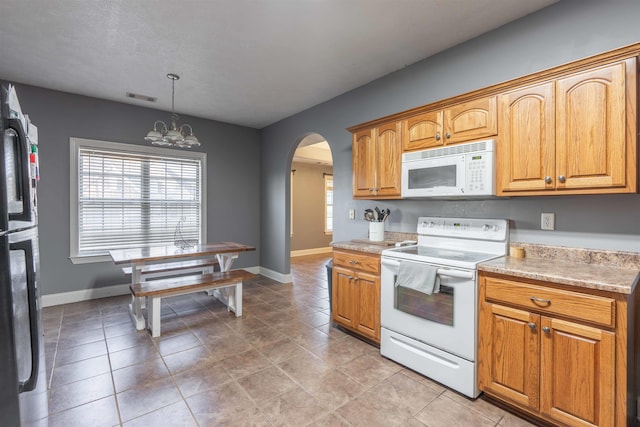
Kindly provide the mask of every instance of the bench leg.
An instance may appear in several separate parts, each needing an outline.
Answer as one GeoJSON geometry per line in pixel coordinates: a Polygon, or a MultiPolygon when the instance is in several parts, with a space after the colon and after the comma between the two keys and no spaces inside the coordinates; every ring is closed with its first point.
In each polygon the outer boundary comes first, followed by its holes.
{"type": "Polygon", "coordinates": [[[132,295],[132,300],[129,306],[130,313],[135,326],[136,330],[145,330],[145,321],[144,317],[142,313],[143,303],[144,298],[137,298],[132,295]]]}
{"type": "Polygon", "coordinates": [[[236,317],[241,317],[242,315],[242,291],[243,283],[241,280],[240,282],[236,284],[234,289],[233,292],[233,298],[235,307],[235,311],[236,317]]]}
{"type": "Polygon", "coordinates": [[[157,297],[150,297],[147,305],[148,307],[148,318],[149,328],[151,332],[152,337],[159,337],[161,333],[160,318],[161,320],[161,298],[157,297]]]}

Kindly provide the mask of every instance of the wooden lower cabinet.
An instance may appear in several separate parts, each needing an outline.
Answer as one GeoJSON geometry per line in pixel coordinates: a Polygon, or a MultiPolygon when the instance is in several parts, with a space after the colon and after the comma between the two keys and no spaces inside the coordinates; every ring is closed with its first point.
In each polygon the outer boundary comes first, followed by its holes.
{"type": "Polygon", "coordinates": [[[380,339],[380,280],[379,267],[380,263],[379,256],[340,250],[334,250],[332,282],[332,320],[342,326],[354,332],[375,342],[379,343],[380,339]]]}
{"type": "Polygon", "coordinates": [[[543,283],[516,280],[509,277],[480,273],[480,299],[478,369],[480,389],[488,395],[549,423],[566,426],[627,426],[635,415],[635,408],[627,407],[630,402],[627,390],[627,348],[626,300],[618,296],[588,295],[562,289],[549,288],[543,298],[533,291],[544,288],[543,283]],[[591,307],[613,307],[610,327],[596,325],[586,319],[585,313],[591,307]],[[523,286],[526,290],[527,299],[518,297],[518,291],[523,286]]]}

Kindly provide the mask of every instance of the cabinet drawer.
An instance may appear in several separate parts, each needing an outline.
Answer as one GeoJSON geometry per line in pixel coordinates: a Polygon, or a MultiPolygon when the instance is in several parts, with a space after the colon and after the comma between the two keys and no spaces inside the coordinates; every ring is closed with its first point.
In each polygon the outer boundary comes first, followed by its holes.
{"type": "Polygon", "coordinates": [[[485,283],[486,299],[515,305],[543,313],[556,314],[611,327],[615,327],[615,299],[590,295],[540,286],[519,282],[491,278],[487,278],[485,283]]]}
{"type": "Polygon", "coordinates": [[[379,256],[362,254],[351,252],[333,250],[333,261],[335,265],[339,265],[372,273],[379,274],[380,270],[380,261],[379,256]]]}

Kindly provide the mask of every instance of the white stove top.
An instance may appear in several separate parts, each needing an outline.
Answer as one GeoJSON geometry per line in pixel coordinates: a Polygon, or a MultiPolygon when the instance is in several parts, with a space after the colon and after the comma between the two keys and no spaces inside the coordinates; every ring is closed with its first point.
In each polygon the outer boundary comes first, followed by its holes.
{"type": "Polygon", "coordinates": [[[475,269],[478,263],[505,255],[507,250],[509,231],[508,220],[428,217],[420,217],[418,223],[418,245],[388,249],[381,252],[383,257],[429,263],[469,269],[475,269]]]}

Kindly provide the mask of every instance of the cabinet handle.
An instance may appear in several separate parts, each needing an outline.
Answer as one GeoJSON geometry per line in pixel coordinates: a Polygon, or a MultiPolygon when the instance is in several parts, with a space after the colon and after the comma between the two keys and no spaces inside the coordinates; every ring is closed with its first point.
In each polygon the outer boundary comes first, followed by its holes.
{"type": "Polygon", "coordinates": [[[566,181],[566,177],[564,175],[560,175],[558,178],[559,182],[564,183],[566,181]]]}
{"type": "Polygon", "coordinates": [[[550,304],[551,304],[551,300],[549,299],[544,299],[533,296],[530,296],[530,300],[535,303],[550,304]]]}
{"type": "Polygon", "coordinates": [[[550,176],[546,176],[544,180],[546,182],[544,183],[551,184],[552,182],[552,178],[550,176]]]}
{"type": "Polygon", "coordinates": [[[369,192],[373,192],[373,188],[369,188],[369,192]]]}
{"type": "Polygon", "coordinates": [[[352,264],[357,264],[360,262],[356,260],[349,260],[349,263],[352,264]]]}
{"type": "Polygon", "coordinates": [[[551,331],[550,328],[545,326],[545,327],[542,328],[543,332],[548,334],[551,331]]]}
{"type": "Polygon", "coordinates": [[[354,278],[354,282],[356,282],[360,279],[357,277],[356,277],[354,278]]]}
{"type": "Polygon", "coordinates": [[[439,141],[441,138],[440,133],[436,133],[435,137],[436,141],[439,141]]]}
{"type": "Polygon", "coordinates": [[[535,330],[536,328],[536,324],[532,322],[530,322],[529,321],[528,326],[531,330],[535,330]]]}
{"type": "Polygon", "coordinates": [[[447,139],[450,139],[451,137],[451,135],[448,131],[445,135],[447,139]]]}

